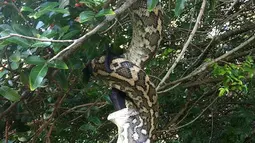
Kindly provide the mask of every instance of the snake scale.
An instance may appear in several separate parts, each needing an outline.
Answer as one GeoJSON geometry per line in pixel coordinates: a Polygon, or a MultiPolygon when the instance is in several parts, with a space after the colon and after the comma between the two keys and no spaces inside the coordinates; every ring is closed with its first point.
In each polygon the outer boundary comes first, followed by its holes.
{"type": "Polygon", "coordinates": [[[90,66],[92,69],[92,74],[98,78],[104,81],[111,87],[126,93],[126,107],[136,109],[139,113],[140,118],[134,118],[128,126],[122,127],[125,131],[132,130],[134,134],[123,138],[121,142],[125,143],[127,139],[129,143],[140,143],[144,142],[148,143],[153,141],[155,138],[154,133],[157,127],[158,109],[157,94],[154,86],[149,77],[142,68],[145,62],[154,55],[156,50],[159,46],[160,42],[162,38],[162,15],[160,6],[155,7],[153,11],[149,12],[147,9],[147,0],[139,0],[131,6],[131,10],[130,17],[132,21],[132,29],[133,27],[132,39],[126,53],[124,53],[123,58],[117,57],[111,59],[109,66],[110,70],[109,71],[105,65],[107,61],[107,56],[103,56],[96,58],[91,61],[90,66]],[[146,135],[149,139],[144,139],[146,135]]]}

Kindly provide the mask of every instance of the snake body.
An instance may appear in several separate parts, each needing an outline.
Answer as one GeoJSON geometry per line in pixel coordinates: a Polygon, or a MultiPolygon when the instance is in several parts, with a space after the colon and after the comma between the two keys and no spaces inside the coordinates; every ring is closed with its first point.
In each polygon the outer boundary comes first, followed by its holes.
{"type": "Polygon", "coordinates": [[[152,11],[149,12],[147,8],[147,0],[137,0],[137,2],[131,6],[132,10],[130,16],[132,23],[132,39],[126,53],[124,53],[124,57],[130,61],[141,67],[143,67],[148,60],[155,55],[155,53],[159,46],[162,39],[162,33],[163,21],[161,8],[159,5],[155,7],[152,11]]]}
{"type": "Polygon", "coordinates": [[[153,84],[150,80],[147,74],[141,68],[137,66],[133,63],[123,58],[115,58],[111,60],[110,67],[110,71],[106,69],[105,65],[106,55],[98,58],[93,59],[91,63],[92,70],[92,74],[98,78],[102,79],[102,80],[107,82],[108,85],[121,91],[125,92],[128,98],[127,100],[132,104],[127,104],[128,108],[134,108],[138,111],[140,116],[142,119],[139,127],[133,125],[133,130],[137,130],[136,131],[141,138],[143,134],[149,136],[149,138],[153,138],[152,136],[157,126],[158,108],[157,96],[155,88],[153,84]]]}
{"type": "Polygon", "coordinates": [[[102,80],[106,82],[112,89],[116,89],[125,93],[126,95],[125,101],[127,109],[134,109],[139,112],[139,116],[133,116],[130,120],[127,126],[122,126],[119,135],[125,132],[129,132],[120,139],[117,140],[123,143],[145,143],[153,142],[151,141],[156,138],[154,134],[157,127],[158,107],[157,99],[158,97],[154,86],[149,77],[142,68],[147,60],[152,57],[159,46],[162,39],[162,14],[160,6],[156,6],[153,10],[149,12],[147,8],[147,0],[136,0],[138,1],[131,6],[130,17],[132,24],[132,39],[127,50],[123,55],[124,58],[114,58],[109,61],[107,60],[107,56],[103,56],[96,58],[91,61],[91,65],[93,75],[102,80]],[[104,65],[107,63],[107,66],[104,65]]]}

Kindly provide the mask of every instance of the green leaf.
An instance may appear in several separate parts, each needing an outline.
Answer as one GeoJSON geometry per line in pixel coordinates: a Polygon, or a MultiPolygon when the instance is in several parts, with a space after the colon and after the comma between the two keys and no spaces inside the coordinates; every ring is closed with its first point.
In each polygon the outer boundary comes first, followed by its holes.
{"type": "Polygon", "coordinates": [[[175,50],[171,48],[167,48],[167,50],[166,48],[162,54],[162,56],[167,56],[175,50]]]}
{"type": "Polygon", "coordinates": [[[27,27],[27,26],[14,23],[11,24],[11,25],[13,29],[15,32],[12,33],[18,33],[22,35],[31,36],[33,36],[32,32],[33,28],[31,27],[27,27]]]}
{"type": "Polygon", "coordinates": [[[47,65],[38,65],[34,67],[33,67],[30,73],[29,78],[29,82],[30,88],[32,91],[39,87],[40,87],[40,86],[42,82],[44,77],[46,76],[48,69],[47,65]]]}
{"type": "Polygon", "coordinates": [[[22,71],[20,74],[20,80],[22,84],[28,86],[29,84],[29,72],[27,71],[22,71]]]}
{"type": "Polygon", "coordinates": [[[176,0],[175,12],[174,10],[175,14],[175,16],[180,16],[181,13],[185,6],[185,4],[186,0],[176,0]]]}
{"type": "Polygon", "coordinates": [[[21,56],[19,51],[16,52],[9,57],[10,60],[14,62],[19,62],[21,58],[20,56],[21,56]]]}
{"type": "Polygon", "coordinates": [[[11,101],[19,101],[20,100],[20,96],[17,92],[17,91],[10,88],[6,86],[1,86],[0,89],[0,94],[7,99],[11,101]]]}
{"type": "Polygon", "coordinates": [[[148,11],[153,11],[153,10],[157,5],[158,4],[158,0],[147,0],[147,7],[148,11]]]}
{"type": "MultiPolygon", "coordinates": [[[[1,31],[8,30],[12,30],[12,27],[10,25],[6,24],[0,24],[0,29],[1,31]]],[[[2,36],[2,35],[1,34],[1,36],[2,36]]]]}
{"type": "Polygon", "coordinates": [[[51,11],[53,11],[57,13],[68,14],[70,14],[68,10],[63,8],[56,8],[51,11]]]}
{"type": "Polygon", "coordinates": [[[19,62],[12,62],[10,66],[12,70],[15,70],[19,68],[19,62]]]}
{"type": "Polygon", "coordinates": [[[7,70],[4,70],[0,71],[0,77],[1,79],[4,75],[8,73],[8,71],[7,70]]]}
{"type": "Polygon", "coordinates": [[[104,95],[103,97],[105,101],[109,104],[112,104],[112,102],[109,96],[110,95],[104,95]]]}
{"type": "Polygon", "coordinates": [[[3,50],[8,44],[7,43],[3,41],[4,42],[0,42],[0,50],[3,50]]]}
{"type": "Polygon", "coordinates": [[[68,0],[59,0],[59,4],[60,2],[59,6],[60,8],[64,8],[70,4],[70,1],[68,0]]]}
{"type": "Polygon", "coordinates": [[[225,94],[229,93],[229,89],[225,87],[223,88],[219,88],[219,92],[220,90],[219,95],[219,96],[223,96],[225,94]]]}
{"type": "Polygon", "coordinates": [[[88,119],[89,121],[98,126],[101,125],[101,122],[99,118],[94,116],[92,117],[91,115],[88,119]]]}
{"type": "Polygon", "coordinates": [[[100,6],[101,4],[101,7],[104,2],[104,0],[81,0],[78,2],[83,3],[90,8],[100,6]]]}
{"type": "Polygon", "coordinates": [[[25,62],[29,64],[40,65],[42,65],[46,63],[46,59],[45,61],[43,58],[36,56],[28,56],[30,57],[26,58],[25,62]]]}
{"type": "Polygon", "coordinates": [[[47,47],[52,44],[50,43],[52,42],[37,42],[33,44],[32,47],[43,47],[41,48],[47,47]]]}
{"type": "Polygon", "coordinates": [[[245,93],[249,92],[248,91],[248,87],[245,85],[242,86],[245,93]]]}
{"type": "Polygon", "coordinates": [[[49,62],[46,64],[50,67],[61,69],[68,69],[68,66],[62,61],[58,60],[54,60],[54,61],[49,62]]]}
{"type": "MultiPolygon", "coordinates": [[[[3,29],[3,30],[0,34],[1,38],[2,37],[10,35],[10,33],[16,33],[12,30],[8,29],[3,29]]],[[[6,39],[6,41],[7,41],[7,40],[6,39]]]]}
{"type": "Polygon", "coordinates": [[[5,40],[11,43],[16,44],[25,48],[26,48],[30,47],[30,43],[25,39],[18,37],[12,37],[5,40]]]}
{"type": "Polygon", "coordinates": [[[29,15],[29,18],[32,18],[37,19],[43,15],[47,13],[52,11],[52,9],[53,11],[55,7],[59,5],[58,4],[57,2],[48,2],[45,4],[41,5],[41,7],[39,11],[33,14],[29,15]]]}
{"type": "Polygon", "coordinates": [[[81,12],[79,16],[80,20],[80,23],[84,23],[85,22],[90,21],[95,17],[95,13],[92,11],[84,11],[82,12],[81,12]]]}
{"type": "Polygon", "coordinates": [[[22,6],[20,11],[23,12],[24,11],[33,12],[35,11],[31,8],[27,6],[22,6]]]}
{"type": "Polygon", "coordinates": [[[62,27],[59,34],[59,37],[62,37],[65,33],[69,31],[70,27],[69,25],[62,27]]]}
{"type": "Polygon", "coordinates": [[[70,32],[66,33],[63,37],[62,39],[68,39],[74,37],[72,36],[77,35],[82,31],[78,30],[70,30],[70,32]]]}
{"type": "Polygon", "coordinates": [[[95,17],[99,17],[109,15],[113,15],[116,13],[110,9],[103,9],[99,11],[95,16],[95,17]]]}

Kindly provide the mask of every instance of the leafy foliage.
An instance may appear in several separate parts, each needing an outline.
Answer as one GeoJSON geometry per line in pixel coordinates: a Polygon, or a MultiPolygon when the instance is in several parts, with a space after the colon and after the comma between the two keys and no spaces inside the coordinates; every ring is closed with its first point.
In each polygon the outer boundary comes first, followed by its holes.
{"type": "Polygon", "coordinates": [[[220,90],[219,95],[220,96],[224,95],[226,93],[228,94],[230,90],[232,91],[239,92],[243,92],[247,93],[248,91],[247,84],[244,83],[247,83],[246,79],[252,78],[254,73],[255,68],[254,65],[253,60],[250,56],[248,57],[247,58],[245,62],[244,60],[244,63],[238,65],[230,63],[231,64],[225,64],[224,66],[220,66],[217,64],[214,65],[214,76],[219,77],[219,76],[223,76],[224,78],[222,86],[224,86],[219,89],[220,90]]]}

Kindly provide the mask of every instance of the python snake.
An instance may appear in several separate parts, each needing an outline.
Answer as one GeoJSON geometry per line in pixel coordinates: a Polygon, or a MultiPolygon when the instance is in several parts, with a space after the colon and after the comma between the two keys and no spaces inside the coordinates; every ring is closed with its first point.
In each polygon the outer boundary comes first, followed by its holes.
{"type": "Polygon", "coordinates": [[[127,107],[130,108],[136,108],[139,113],[142,119],[142,123],[140,127],[133,127],[139,131],[139,136],[144,136],[141,134],[148,135],[151,139],[157,125],[158,109],[157,95],[155,88],[153,84],[150,80],[148,76],[142,69],[129,61],[123,58],[114,58],[110,64],[111,71],[106,70],[105,65],[106,55],[98,58],[93,59],[90,66],[91,66],[93,75],[101,79],[106,82],[110,86],[126,93],[127,97],[132,100],[130,101],[133,103],[126,106],[130,106],[134,104],[134,107],[127,107]]]}
{"type": "Polygon", "coordinates": [[[162,14],[160,6],[156,6],[150,13],[147,8],[147,0],[137,0],[137,2],[131,6],[130,19],[131,17],[133,33],[132,34],[132,39],[127,50],[123,55],[124,58],[113,58],[109,65],[110,70],[107,70],[107,67],[105,65],[107,58],[106,56],[99,57],[94,59],[91,63],[92,71],[93,75],[100,79],[104,81],[111,87],[121,91],[125,92],[128,99],[126,99],[126,104],[127,108],[134,109],[139,112],[139,118],[135,118],[131,120],[128,127],[124,126],[125,130],[133,130],[132,134],[133,133],[137,134],[137,136],[133,135],[122,137],[129,139],[121,139],[123,143],[127,140],[130,143],[140,143],[144,142],[148,143],[153,141],[156,137],[154,135],[157,125],[158,109],[157,94],[155,88],[153,84],[150,80],[148,75],[142,69],[146,61],[152,57],[159,46],[162,39],[162,14]],[[147,136],[150,139],[144,140],[147,136]]]}

